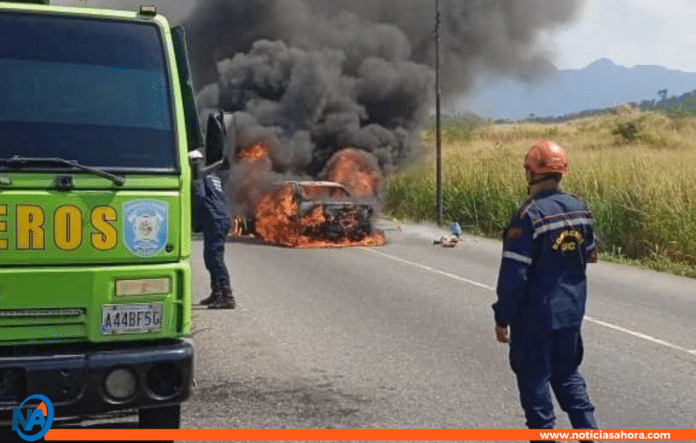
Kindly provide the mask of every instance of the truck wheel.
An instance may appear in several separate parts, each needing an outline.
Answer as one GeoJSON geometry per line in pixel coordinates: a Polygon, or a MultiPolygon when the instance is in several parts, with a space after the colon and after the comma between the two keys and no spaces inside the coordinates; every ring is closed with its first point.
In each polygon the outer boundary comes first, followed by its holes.
{"type": "Polygon", "coordinates": [[[139,428],[144,429],[178,429],[180,426],[180,405],[149,408],[143,408],[138,410],[139,420],[139,428]]]}

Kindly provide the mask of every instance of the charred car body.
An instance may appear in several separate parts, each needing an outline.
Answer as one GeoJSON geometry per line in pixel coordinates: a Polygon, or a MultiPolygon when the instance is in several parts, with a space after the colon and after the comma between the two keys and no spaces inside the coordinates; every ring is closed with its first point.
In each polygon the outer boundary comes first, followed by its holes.
{"type": "Polygon", "coordinates": [[[355,241],[362,239],[372,231],[372,218],[374,211],[371,204],[357,201],[343,185],[339,183],[323,181],[289,181],[282,184],[291,188],[297,207],[297,216],[301,234],[329,240],[344,238],[355,241]]]}

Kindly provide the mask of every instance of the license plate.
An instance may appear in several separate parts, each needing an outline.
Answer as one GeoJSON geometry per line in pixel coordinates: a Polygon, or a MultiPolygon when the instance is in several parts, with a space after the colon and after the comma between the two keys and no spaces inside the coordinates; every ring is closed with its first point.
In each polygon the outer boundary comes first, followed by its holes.
{"type": "Polygon", "coordinates": [[[108,334],[154,332],[162,330],[162,303],[153,303],[151,304],[132,304],[106,305],[102,306],[102,334],[108,334]]]}

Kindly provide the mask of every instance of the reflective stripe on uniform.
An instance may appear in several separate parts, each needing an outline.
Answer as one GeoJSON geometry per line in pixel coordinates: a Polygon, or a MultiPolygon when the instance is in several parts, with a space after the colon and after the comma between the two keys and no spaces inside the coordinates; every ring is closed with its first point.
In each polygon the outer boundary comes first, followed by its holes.
{"type": "Polygon", "coordinates": [[[217,191],[221,193],[223,192],[221,181],[218,177],[214,176],[209,176],[209,178],[211,182],[214,186],[217,191]]]}
{"type": "Polygon", "coordinates": [[[503,258],[508,258],[525,264],[530,265],[532,264],[532,258],[513,252],[509,251],[506,251],[502,253],[503,258]]]}
{"type": "Polygon", "coordinates": [[[568,220],[563,220],[543,225],[539,227],[534,229],[533,238],[534,240],[540,235],[546,232],[560,228],[573,226],[592,225],[593,220],[589,218],[583,218],[585,217],[568,220]]]}

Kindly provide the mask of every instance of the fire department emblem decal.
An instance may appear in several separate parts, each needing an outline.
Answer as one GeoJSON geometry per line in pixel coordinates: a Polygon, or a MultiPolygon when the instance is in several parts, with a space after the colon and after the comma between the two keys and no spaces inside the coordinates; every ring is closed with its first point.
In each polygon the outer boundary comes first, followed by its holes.
{"type": "Polygon", "coordinates": [[[156,255],[162,251],[166,244],[168,239],[168,202],[153,200],[135,200],[124,204],[123,209],[124,226],[123,227],[123,237],[126,247],[134,254],[143,257],[151,257],[156,255]]]}

